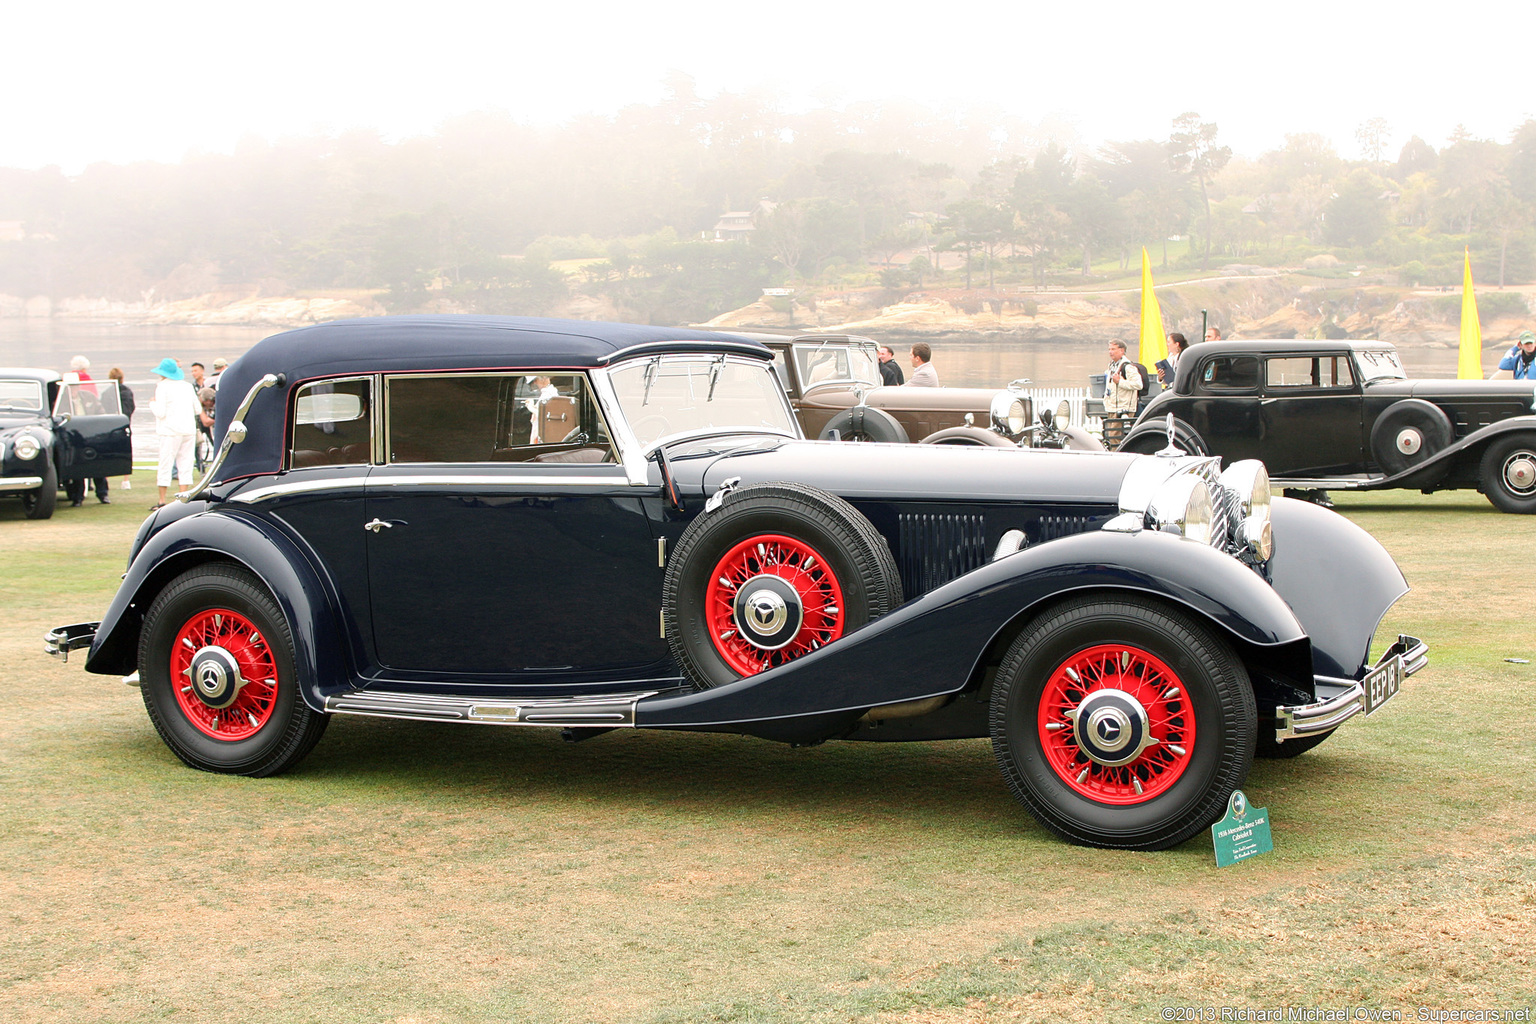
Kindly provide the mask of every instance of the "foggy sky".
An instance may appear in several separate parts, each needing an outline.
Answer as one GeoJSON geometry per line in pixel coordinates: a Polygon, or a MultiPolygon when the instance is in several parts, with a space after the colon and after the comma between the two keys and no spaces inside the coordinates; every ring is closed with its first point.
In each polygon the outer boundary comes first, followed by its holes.
{"type": "Polygon", "coordinates": [[[1528,48],[1536,22],[1531,6],[1475,2],[1419,8],[1341,3],[999,3],[905,6],[825,2],[620,4],[599,0],[561,6],[530,3],[294,3],[48,3],[12,0],[5,18],[7,46],[0,62],[0,167],[58,166],[74,174],[93,161],[180,160],[191,152],[231,152],[242,137],[280,138],[369,127],[392,140],[430,133],[447,117],[493,109],[539,125],[661,100],[669,72],[691,76],[700,95],[761,90],[790,112],[888,97],[941,106],[996,107],[1033,122],[1056,118],[1076,128],[1080,143],[1166,137],[1173,117],[1189,109],[1220,125],[1221,140],[1246,157],[1280,147],[1287,132],[1321,132],[1348,158],[1361,155],[1354,130],[1369,117],[1384,116],[1392,128],[1388,158],[1414,133],[1440,148],[1457,124],[1499,142],[1536,110],[1528,48]]]}

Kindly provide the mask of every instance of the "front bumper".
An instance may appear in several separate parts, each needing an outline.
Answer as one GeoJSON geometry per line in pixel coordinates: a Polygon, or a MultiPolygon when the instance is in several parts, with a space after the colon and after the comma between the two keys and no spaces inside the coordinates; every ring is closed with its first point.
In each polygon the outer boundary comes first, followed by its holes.
{"type": "Polygon", "coordinates": [[[29,476],[27,477],[0,477],[0,492],[35,490],[42,486],[44,479],[40,476],[29,476]]]}
{"type": "Polygon", "coordinates": [[[47,654],[58,657],[67,662],[69,652],[82,648],[89,648],[93,641],[100,625],[100,621],[74,624],[58,627],[44,635],[44,649],[47,654]]]}
{"type": "Polygon", "coordinates": [[[1389,647],[1360,681],[1320,676],[1315,678],[1316,693],[1323,698],[1310,704],[1276,707],[1276,742],[1316,735],[1333,730],[1358,715],[1372,713],[1394,695],[1398,684],[1427,664],[1428,646],[1415,637],[1400,634],[1397,641],[1389,647]],[[1370,690],[1389,686],[1391,691],[1379,696],[1370,690]]]}

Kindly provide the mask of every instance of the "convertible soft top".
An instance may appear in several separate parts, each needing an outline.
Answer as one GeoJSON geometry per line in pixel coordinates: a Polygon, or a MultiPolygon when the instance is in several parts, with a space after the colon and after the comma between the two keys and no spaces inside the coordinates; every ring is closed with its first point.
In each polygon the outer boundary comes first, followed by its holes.
{"type": "MultiPolygon", "coordinates": [[[[758,342],[736,335],[677,328],[590,321],[470,315],[438,315],[341,320],[276,334],[257,343],[226,370],[220,381],[215,430],[216,441],[221,440],[237,405],[263,374],[286,374],[284,393],[306,380],[352,374],[490,369],[579,369],[603,366],[615,357],[651,351],[724,351],[768,360],[773,354],[758,342]]],[[[256,401],[246,418],[251,440],[233,450],[220,472],[221,480],[277,470],[281,457],[285,401],[266,394],[256,401]]]]}

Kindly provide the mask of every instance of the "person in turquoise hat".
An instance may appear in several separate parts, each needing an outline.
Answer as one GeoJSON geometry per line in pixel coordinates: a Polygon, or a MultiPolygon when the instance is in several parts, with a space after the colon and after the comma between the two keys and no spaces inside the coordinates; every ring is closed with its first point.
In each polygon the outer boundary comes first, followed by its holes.
{"type": "Polygon", "coordinates": [[[1536,380],[1536,334],[1527,329],[1520,334],[1516,343],[1500,362],[1495,376],[1501,376],[1507,371],[1515,380],[1536,380]]]}
{"type": "Polygon", "coordinates": [[[151,510],[161,508],[166,503],[173,467],[183,487],[192,486],[193,458],[197,418],[200,407],[196,394],[176,361],[166,356],[151,372],[162,379],[156,385],[155,396],[150,405],[156,421],[156,433],[159,444],[157,472],[158,502],[151,510]]]}

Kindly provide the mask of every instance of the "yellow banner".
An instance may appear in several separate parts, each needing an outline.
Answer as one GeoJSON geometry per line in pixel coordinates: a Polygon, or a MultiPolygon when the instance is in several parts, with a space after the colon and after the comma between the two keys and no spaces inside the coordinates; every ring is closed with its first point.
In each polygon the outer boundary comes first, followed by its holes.
{"type": "Polygon", "coordinates": [[[1142,248],[1142,279],[1141,316],[1138,359],[1155,378],[1155,363],[1168,357],[1166,336],[1159,304],[1155,295],[1147,250],[1142,248]]]}
{"type": "Polygon", "coordinates": [[[1460,337],[1458,368],[1458,379],[1483,379],[1481,362],[1482,342],[1471,269],[1469,251],[1464,250],[1464,280],[1461,310],[1460,337]]]}

